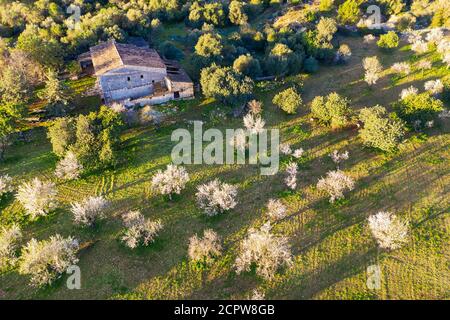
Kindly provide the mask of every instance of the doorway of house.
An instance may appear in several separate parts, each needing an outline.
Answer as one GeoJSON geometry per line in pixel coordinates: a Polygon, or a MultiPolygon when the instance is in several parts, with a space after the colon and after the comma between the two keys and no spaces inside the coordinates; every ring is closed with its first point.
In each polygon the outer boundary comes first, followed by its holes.
{"type": "Polygon", "coordinates": [[[180,94],[179,91],[175,91],[177,92],[174,92],[174,98],[176,99],[180,98],[180,94]]]}

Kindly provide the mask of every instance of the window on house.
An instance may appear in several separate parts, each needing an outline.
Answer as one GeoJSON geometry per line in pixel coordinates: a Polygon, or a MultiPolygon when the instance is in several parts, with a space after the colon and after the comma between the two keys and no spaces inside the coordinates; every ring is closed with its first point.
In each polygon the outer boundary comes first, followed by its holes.
{"type": "Polygon", "coordinates": [[[143,75],[139,76],[142,78],[140,79],[144,79],[144,76],[143,75]]]}
{"type": "Polygon", "coordinates": [[[129,77],[126,78],[128,79],[126,80],[131,81],[131,78],[129,77]]]}

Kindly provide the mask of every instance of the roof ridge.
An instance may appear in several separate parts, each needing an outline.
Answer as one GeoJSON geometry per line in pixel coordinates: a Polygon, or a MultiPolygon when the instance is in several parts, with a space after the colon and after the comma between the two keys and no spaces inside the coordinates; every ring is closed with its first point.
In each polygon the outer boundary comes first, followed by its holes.
{"type": "Polygon", "coordinates": [[[113,37],[112,41],[113,47],[114,45],[115,52],[116,52],[118,56],[122,66],[124,66],[125,65],[118,49],[116,43],[115,39],[113,37]]]}

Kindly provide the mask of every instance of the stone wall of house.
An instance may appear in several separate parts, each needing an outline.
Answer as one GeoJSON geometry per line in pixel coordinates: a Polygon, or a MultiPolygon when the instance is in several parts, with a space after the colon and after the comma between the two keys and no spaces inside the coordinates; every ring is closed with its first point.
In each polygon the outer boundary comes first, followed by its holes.
{"type": "Polygon", "coordinates": [[[141,106],[162,104],[172,100],[174,100],[174,96],[173,92],[167,92],[167,93],[163,95],[153,96],[146,97],[132,100],[133,101],[125,101],[124,104],[126,106],[140,105],[141,106]]]}
{"type": "Polygon", "coordinates": [[[129,98],[131,99],[149,95],[153,93],[153,83],[164,80],[166,73],[166,69],[129,67],[114,69],[104,74],[99,77],[99,83],[103,92],[103,97],[107,100],[124,100],[129,98]]]}

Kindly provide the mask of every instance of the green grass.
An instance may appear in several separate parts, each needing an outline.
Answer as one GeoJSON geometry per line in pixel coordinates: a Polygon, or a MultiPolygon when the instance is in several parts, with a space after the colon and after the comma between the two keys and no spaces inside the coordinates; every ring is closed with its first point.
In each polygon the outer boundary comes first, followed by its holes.
{"type": "MultiPolygon", "coordinates": [[[[393,84],[388,73],[370,90],[362,80],[362,57],[378,54],[385,67],[411,57],[410,51],[399,51],[388,55],[378,51],[375,45],[364,46],[358,38],[345,38],[340,41],[349,44],[354,54],[348,65],[324,67],[315,75],[290,77],[282,82],[260,84],[254,93],[264,103],[263,115],[269,127],[280,128],[282,140],[308,151],[301,165],[298,191],[287,193],[282,181],[285,175],[260,176],[258,168],[250,165],[188,166],[191,181],[181,195],[170,201],[153,193],[150,187],[150,180],[155,171],[170,163],[170,153],[174,143],[170,140],[172,129],[188,126],[186,120],[207,120],[209,111],[217,107],[214,101],[197,99],[179,104],[179,112],[171,118],[176,122],[158,129],[151,127],[130,129],[123,133],[122,163],[117,169],[84,176],[78,181],[58,183],[59,208],[49,216],[34,222],[27,221],[22,208],[12,197],[2,200],[0,222],[6,224],[17,221],[23,225],[26,243],[30,238],[44,239],[56,233],[76,236],[89,245],[79,252],[82,283],[82,290],[68,290],[65,286],[65,276],[51,287],[38,290],[28,286],[28,279],[14,271],[0,275],[0,286],[6,299],[122,298],[131,299],[229,299],[246,298],[254,288],[261,288],[269,299],[390,299],[449,298],[450,279],[448,270],[450,227],[448,195],[449,175],[449,140],[448,125],[443,125],[427,132],[427,139],[411,136],[397,153],[388,155],[363,148],[355,130],[333,131],[319,126],[309,120],[309,108],[305,107],[295,116],[285,115],[270,102],[278,91],[295,83],[303,83],[302,94],[307,107],[315,95],[326,95],[335,90],[349,97],[355,109],[378,104],[388,106],[397,98],[403,86],[420,83],[424,80],[416,74],[409,81],[393,84]],[[274,224],[274,233],[289,236],[295,262],[292,268],[282,270],[273,280],[265,281],[250,273],[236,275],[233,266],[237,247],[249,228],[262,225],[266,220],[264,207],[269,198],[282,197],[289,209],[288,217],[274,224]],[[366,217],[380,210],[390,210],[409,220],[412,227],[410,240],[407,246],[394,252],[380,252],[367,229],[366,217]],[[216,177],[239,186],[239,204],[234,210],[214,218],[207,218],[195,205],[195,187],[216,177]],[[130,209],[139,209],[147,218],[163,220],[165,227],[155,243],[146,248],[130,250],[117,240],[122,229],[120,215],[130,209]],[[350,158],[341,168],[357,180],[356,189],[343,200],[333,205],[314,187],[318,179],[334,167],[328,156],[334,149],[350,151],[350,158]],[[69,209],[70,203],[92,194],[104,194],[114,202],[111,214],[94,230],[83,230],[73,225],[69,209]],[[191,264],[187,259],[188,238],[211,227],[224,238],[224,254],[210,265],[191,264]],[[382,271],[382,290],[369,290],[366,286],[366,267],[378,263],[382,271]]],[[[0,174],[9,173],[18,183],[36,176],[52,179],[56,160],[43,128],[34,129],[31,143],[12,146],[0,168],[0,174]]],[[[242,127],[241,120],[230,118],[218,129],[242,127]]],[[[93,100],[79,107],[95,108],[93,100]]],[[[435,64],[432,72],[441,73],[440,68],[435,64]]]]}

